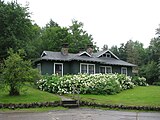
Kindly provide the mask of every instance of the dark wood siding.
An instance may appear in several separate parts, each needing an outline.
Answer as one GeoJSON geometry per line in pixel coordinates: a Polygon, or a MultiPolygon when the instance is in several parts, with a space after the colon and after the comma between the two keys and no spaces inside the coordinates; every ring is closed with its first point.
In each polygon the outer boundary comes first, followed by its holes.
{"type": "MultiPolygon", "coordinates": [[[[57,62],[53,61],[42,61],[40,62],[41,64],[41,74],[44,75],[48,74],[50,75],[54,73],[54,63],[63,63],[63,75],[70,74],[76,74],[80,73],[80,63],[82,63],[95,64],[95,73],[99,73],[99,70],[100,66],[112,66],[112,73],[121,73],[121,68],[126,66],[107,65],[97,63],[89,62],[87,62],[74,61],[70,62],[56,61],[57,62]]],[[[132,76],[132,67],[127,67],[127,74],[128,76],[132,76]]]]}
{"type": "Polygon", "coordinates": [[[72,61],[74,62],[71,62],[71,72],[72,74],[76,74],[80,73],[80,62],[76,61],[72,61]]]}
{"type": "Polygon", "coordinates": [[[44,75],[49,74],[49,75],[53,74],[54,69],[53,66],[54,68],[54,63],[51,61],[41,61],[41,74],[44,75]]]}
{"type": "Polygon", "coordinates": [[[68,74],[72,74],[71,67],[72,64],[69,62],[64,62],[63,65],[63,73],[64,75],[68,74]]]}

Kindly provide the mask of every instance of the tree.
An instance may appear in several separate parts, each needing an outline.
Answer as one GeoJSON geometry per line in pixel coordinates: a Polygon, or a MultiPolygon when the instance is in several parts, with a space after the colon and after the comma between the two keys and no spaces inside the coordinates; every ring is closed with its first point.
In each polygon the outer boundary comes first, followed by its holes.
{"type": "Polygon", "coordinates": [[[69,36],[68,29],[65,27],[63,27],[63,28],[59,26],[47,26],[47,27],[43,29],[42,34],[40,40],[41,38],[40,45],[40,52],[44,51],[42,50],[56,51],[60,51],[61,47],[63,43],[68,43],[68,44],[72,43],[70,42],[71,40],[69,38],[70,34],[69,36]]]}
{"type": "MultiPolygon", "coordinates": [[[[57,23],[52,20],[48,23],[47,23],[46,27],[43,28],[39,42],[40,44],[41,45],[36,47],[38,47],[38,50],[36,51],[42,52],[44,50],[55,51],[59,52],[63,43],[68,43],[69,45],[69,52],[75,53],[79,52],[79,48],[86,48],[87,46],[88,45],[93,44],[92,37],[87,32],[83,30],[83,23],[73,20],[72,23],[72,25],[68,27],[70,28],[64,27],[62,27],[57,24],[57,23]]],[[[96,45],[94,45],[94,48],[96,48],[96,45]]]]}
{"type": "Polygon", "coordinates": [[[116,56],[120,57],[119,52],[117,45],[113,45],[115,46],[112,46],[109,50],[113,52],[116,56]]]}
{"type": "Polygon", "coordinates": [[[24,48],[24,50],[26,46],[29,41],[32,40],[32,34],[33,32],[32,28],[33,28],[32,22],[30,19],[30,13],[28,12],[28,8],[27,4],[26,7],[23,7],[15,1],[5,3],[3,0],[0,0],[0,61],[7,57],[7,51],[10,47],[11,48],[16,51],[19,49],[24,48]]]}
{"type": "Polygon", "coordinates": [[[41,78],[40,77],[39,73],[37,69],[33,69],[30,61],[25,60],[23,59],[24,55],[24,51],[22,50],[20,50],[17,52],[15,54],[11,48],[8,52],[9,55],[2,65],[1,78],[1,80],[4,85],[9,87],[9,95],[13,96],[18,95],[20,95],[20,91],[27,81],[28,82],[32,82],[39,78],[41,78]]]}
{"type": "Polygon", "coordinates": [[[159,57],[158,69],[158,77],[160,83],[160,59],[159,57]]]}
{"type": "Polygon", "coordinates": [[[127,60],[129,62],[140,66],[141,65],[142,65],[145,60],[144,58],[146,57],[145,50],[143,47],[143,44],[138,41],[135,41],[135,42],[131,40],[129,40],[125,45],[126,50],[127,60]]]}
{"type": "Polygon", "coordinates": [[[109,49],[107,44],[104,44],[102,50],[104,51],[109,49]]]}
{"type": "Polygon", "coordinates": [[[146,78],[147,79],[147,83],[151,84],[158,81],[158,70],[157,63],[153,61],[148,62],[146,65],[144,65],[141,67],[139,72],[140,76],[142,76],[146,78]]]}
{"type": "Polygon", "coordinates": [[[81,22],[76,21],[78,20],[72,20],[72,24],[73,25],[69,26],[68,30],[69,28],[69,32],[71,35],[71,42],[69,44],[71,49],[70,51],[74,53],[75,53],[79,52],[79,48],[86,48],[88,44],[89,45],[90,45],[92,44],[95,51],[98,49],[93,41],[92,35],[90,35],[85,31],[83,29],[84,24],[81,22]]]}
{"type": "Polygon", "coordinates": [[[125,61],[127,60],[126,50],[125,45],[123,42],[119,48],[118,47],[119,54],[119,58],[125,61]]]}
{"type": "Polygon", "coordinates": [[[150,42],[150,44],[148,50],[148,54],[149,58],[147,58],[151,61],[152,60],[158,63],[158,59],[160,58],[160,37],[156,37],[158,38],[153,38],[150,42]]]}

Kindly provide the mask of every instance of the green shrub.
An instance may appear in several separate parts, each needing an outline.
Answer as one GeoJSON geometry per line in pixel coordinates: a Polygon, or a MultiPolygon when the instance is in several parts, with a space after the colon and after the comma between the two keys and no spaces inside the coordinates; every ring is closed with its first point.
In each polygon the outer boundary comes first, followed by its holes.
{"type": "Polygon", "coordinates": [[[154,82],[153,85],[160,86],[160,82],[154,82]]]}
{"type": "Polygon", "coordinates": [[[146,82],[146,78],[142,77],[134,76],[133,78],[132,76],[132,81],[135,85],[140,86],[148,86],[148,84],[146,82]]]}

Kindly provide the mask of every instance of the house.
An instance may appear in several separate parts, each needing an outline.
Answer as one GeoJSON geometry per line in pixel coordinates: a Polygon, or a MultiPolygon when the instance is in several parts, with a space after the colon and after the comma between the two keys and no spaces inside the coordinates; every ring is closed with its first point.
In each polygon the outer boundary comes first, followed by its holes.
{"type": "Polygon", "coordinates": [[[86,73],[90,74],[101,73],[103,74],[108,73],[119,73],[124,74],[130,76],[132,76],[132,68],[137,65],[135,65],[124,61],[119,59],[116,55],[111,52],[110,50],[100,51],[96,53],[93,53],[93,50],[91,46],[90,45],[86,51],[82,51],[76,54],[70,53],[68,53],[68,46],[64,44],[61,50],[61,52],[43,51],[40,58],[38,58],[35,62],[36,67],[39,69],[42,75],[49,74],[58,74],[63,76],[63,75],[67,74],[71,74],[86,73]]]}

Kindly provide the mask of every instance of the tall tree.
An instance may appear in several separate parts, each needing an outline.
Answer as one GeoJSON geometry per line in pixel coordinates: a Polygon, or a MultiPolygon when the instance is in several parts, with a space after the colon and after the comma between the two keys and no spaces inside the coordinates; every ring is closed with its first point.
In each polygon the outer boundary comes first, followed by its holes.
{"type": "Polygon", "coordinates": [[[119,48],[118,47],[119,54],[119,58],[125,61],[127,60],[126,50],[125,45],[123,42],[119,48]]]}
{"type": "Polygon", "coordinates": [[[44,50],[56,51],[60,51],[61,46],[64,42],[65,43],[69,42],[70,38],[69,40],[70,36],[70,33],[68,33],[68,28],[65,27],[63,28],[59,26],[46,26],[48,27],[44,28],[43,29],[40,42],[41,42],[39,48],[40,46],[40,52],[42,52],[44,50]]]}
{"type": "Polygon", "coordinates": [[[160,58],[160,37],[156,37],[158,38],[153,38],[150,42],[149,49],[148,47],[149,51],[148,52],[149,56],[149,60],[152,60],[158,63],[158,59],[160,58]]]}
{"type": "Polygon", "coordinates": [[[1,60],[7,56],[7,50],[10,48],[12,48],[17,51],[17,50],[21,48],[26,47],[26,43],[31,39],[32,31],[32,22],[30,19],[30,14],[28,11],[28,6],[24,7],[23,7],[15,1],[6,3],[2,0],[0,0],[0,44],[0,60],[1,60]]]}
{"type": "MultiPolygon", "coordinates": [[[[48,23],[47,23],[46,27],[43,28],[41,36],[41,40],[39,41],[41,46],[40,45],[39,51],[42,52],[44,50],[56,51],[60,51],[61,47],[63,43],[68,43],[69,45],[69,52],[75,53],[79,52],[79,48],[86,48],[88,44],[93,44],[92,37],[87,32],[83,30],[83,23],[73,20],[72,23],[72,25],[67,28],[68,27],[62,27],[57,24],[57,23],[52,20],[48,23]]],[[[95,44],[94,47],[95,48],[96,48],[95,44]]]]}
{"type": "Polygon", "coordinates": [[[102,51],[103,50],[104,51],[109,49],[107,44],[103,45],[102,51]]]}
{"type": "Polygon", "coordinates": [[[115,46],[112,46],[109,50],[113,52],[116,56],[121,57],[119,54],[119,50],[117,46],[118,45],[113,45],[115,46]]]}
{"type": "Polygon", "coordinates": [[[97,48],[95,44],[94,45],[92,35],[90,35],[84,30],[83,29],[84,24],[81,22],[76,21],[78,20],[72,20],[72,24],[73,25],[69,26],[69,32],[71,35],[71,44],[70,42],[71,52],[77,53],[78,51],[79,53],[79,49],[77,48],[85,48],[88,46],[86,45],[93,44],[93,48],[96,50],[97,48]]]}
{"type": "Polygon", "coordinates": [[[135,42],[131,40],[130,40],[125,44],[127,59],[127,61],[134,64],[138,65],[142,65],[145,60],[144,58],[146,57],[145,50],[143,47],[143,44],[138,41],[135,41],[135,42]]]}

